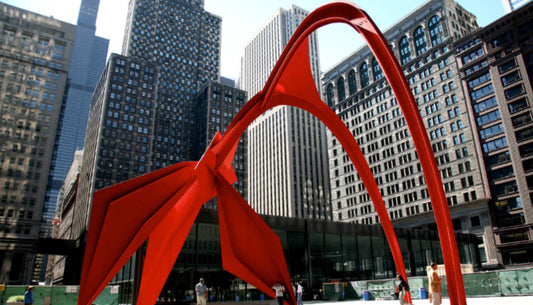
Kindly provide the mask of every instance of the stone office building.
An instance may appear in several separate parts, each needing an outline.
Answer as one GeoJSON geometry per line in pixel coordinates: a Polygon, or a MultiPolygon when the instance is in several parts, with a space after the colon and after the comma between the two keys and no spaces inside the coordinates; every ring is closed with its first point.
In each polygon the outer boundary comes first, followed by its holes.
{"type": "Polygon", "coordinates": [[[73,25],[11,6],[0,3],[0,202],[0,272],[6,284],[29,284],[32,277],[47,184],[57,130],[76,29],[73,25]]]}
{"type": "MultiPolygon", "coordinates": [[[[456,231],[476,234],[481,240],[480,246],[485,264],[498,264],[488,203],[490,195],[480,154],[477,148],[469,113],[454,52],[453,42],[478,28],[476,18],[453,0],[432,0],[425,3],[384,31],[384,36],[390,44],[407,77],[425,125],[439,167],[456,231]]],[[[394,227],[423,227],[436,228],[430,200],[420,164],[404,118],[397,101],[383,74],[382,68],[366,45],[358,50],[323,75],[323,85],[324,99],[345,123],[356,139],[363,151],[380,189],[394,227]]],[[[338,221],[371,224],[379,223],[379,219],[363,183],[337,140],[329,135],[328,141],[333,213],[333,219],[338,221]]]]}
{"type": "MultiPolygon", "coordinates": [[[[327,162],[326,132],[323,123],[309,113],[295,107],[281,106],[269,110],[251,124],[248,130],[248,187],[249,203],[258,213],[262,214],[312,219],[332,220],[327,162]]],[[[309,13],[293,4],[288,10],[280,8],[249,42],[245,48],[241,69],[241,87],[252,97],[263,88],[273,68],[293,33],[309,13]]],[[[310,69],[320,93],[319,77],[320,70],[316,32],[309,36],[310,69]]]]}

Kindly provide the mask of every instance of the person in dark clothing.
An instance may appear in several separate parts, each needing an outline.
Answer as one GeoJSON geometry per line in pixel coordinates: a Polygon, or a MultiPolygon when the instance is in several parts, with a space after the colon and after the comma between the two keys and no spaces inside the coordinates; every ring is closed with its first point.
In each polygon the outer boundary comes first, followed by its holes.
{"type": "Polygon", "coordinates": [[[27,305],[33,305],[34,301],[33,294],[33,287],[31,286],[27,286],[26,293],[25,291],[24,298],[24,304],[27,305]]]}
{"type": "Polygon", "coordinates": [[[405,280],[401,275],[398,275],[397,278],[399,281],[399,283],[397,287],[399,292],[399,297],[400,305],[404,305],[408,303],[407,302],[405,299],[405,297],[410,288],[408,284],[405,280]]]}

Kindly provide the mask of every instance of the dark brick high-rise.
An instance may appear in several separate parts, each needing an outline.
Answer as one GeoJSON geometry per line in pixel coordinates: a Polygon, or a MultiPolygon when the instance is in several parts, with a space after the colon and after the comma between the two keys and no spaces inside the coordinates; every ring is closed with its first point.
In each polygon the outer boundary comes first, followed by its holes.
{"type": "Polygon", "coordinates": [[[194,159],[193,135],[194,117],[194,97],[202,85],[209,80],[219,81],[221,18],[205,11],[202,0],[182,0],[178,1],[164,0],[155,1],[141,0],[131,0],[130,2],[122,53],[127,56],[156,64],[160,67],[153,148],[153,170],[165,167],[180,161],[194,159]]]}

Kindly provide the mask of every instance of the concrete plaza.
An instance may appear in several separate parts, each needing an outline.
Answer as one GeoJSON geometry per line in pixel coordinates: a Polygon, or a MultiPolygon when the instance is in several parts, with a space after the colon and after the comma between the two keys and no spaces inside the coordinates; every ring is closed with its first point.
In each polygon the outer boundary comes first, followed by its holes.
{"type": "MultiPolygon", "coordinates": [[[[467,298],[467,305],[499,305],[503,304],[510,305],[533,305],[533,296],[505,296],[503,297],[473,297],[467,298]]],[[[311,305],[398,305],[400,301],[396,300],[372,300],[368,301],[360,300],[355,301],[326,302],[304,302],[304,305],[308,304],[311,305]]],[[[429,300],[427,299],[413,299],[413,305],[430,305],[429,300]]],[[[452,305],[449,298],[443,298],[442,305],[452,305]]]]}

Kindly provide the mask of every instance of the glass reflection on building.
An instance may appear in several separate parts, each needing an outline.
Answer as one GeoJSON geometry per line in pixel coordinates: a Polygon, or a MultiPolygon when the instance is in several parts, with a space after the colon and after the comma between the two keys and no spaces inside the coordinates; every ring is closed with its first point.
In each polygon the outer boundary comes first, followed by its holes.
{"type": "MultiPolygon", "coordinates": [[[[396,271],[391,253],[382,228],[378,225],[371,226],[356,224],[297,219],[263,215],[262,217],[280,238],[292,280],[302,282],[306,292],[306,299],[321,298],[322,283],[395,278],[396,271]]],[[[162,292],[161,296],[174,298],[178,300],[192,300],[194,295],[194,286],[200,277],[205,278],[210,291],[211,301],[258,300],[264,297],[261,292],[222,269],[217,212],[213,210],[203,209],[194,224],[162,292]]],[[[407,272],[410,277],[426,275],[426,267],[433,261],[443,263],[437,231],[427,231],[398,229],[396,232],[407,272]]],[[[476,271],[479,267],[479,256],[477,246],[478,241],[474,235],[456,234],[462,264],[472,264],[476,271]]]]}

